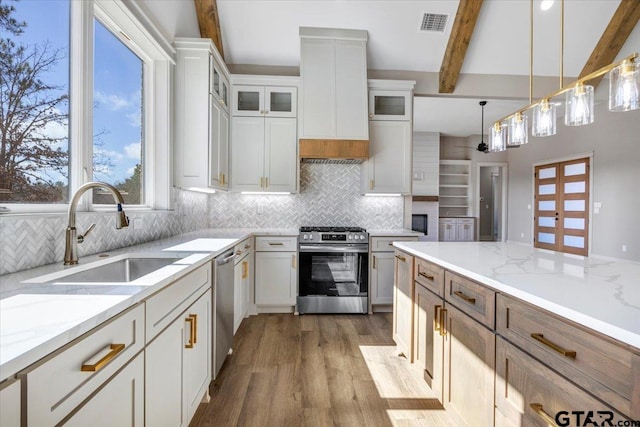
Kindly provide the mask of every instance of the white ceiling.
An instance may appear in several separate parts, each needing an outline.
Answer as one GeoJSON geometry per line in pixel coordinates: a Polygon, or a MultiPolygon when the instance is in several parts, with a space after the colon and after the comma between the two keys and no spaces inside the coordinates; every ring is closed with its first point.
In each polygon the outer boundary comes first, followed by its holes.
{"type": "MultiPolygon", "coordinates": [[[[299,66],[299,26],[307,26],[364,29],[368,31],[368,68],[374,70],[396,70],[426,72],[439,72],[459,0],[217,0],[226,62],[232,64],[299,66]],[[450,14],[445,33],[425,33],[418,30],[424,12],[450,14]]],[[[484,0],[461,72],[467,74],[510,75],[529,76],[529,0],[484,0]]],[[[565,21],[564,76],[578,76],[621,0],[565,0],[565,21]]],[[[465,136],[479,133],[480,123],[479,99],[435,97],[416,97],[414,126],[416,130],[441,132],[446,135],[465,136]]],[[[556,0],[551,9],[545,12],[540,9],[540,0],[534,0],[534,76],[559,76],[560,2],[556,0]]],[[[199,36],[193,0],[143,0],[171,36],[199,36]]],[[[523,105],[523,101],[488,99],[484,123],[489,123],[523,105]]],[[[619,58],[640,50],[640,26],[636,26],[620,53],[619,58]]]]}

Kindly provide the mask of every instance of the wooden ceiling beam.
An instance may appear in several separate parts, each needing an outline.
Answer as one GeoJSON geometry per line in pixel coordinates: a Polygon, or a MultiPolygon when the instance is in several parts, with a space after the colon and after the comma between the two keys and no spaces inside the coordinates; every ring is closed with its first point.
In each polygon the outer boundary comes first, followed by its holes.
{"type": "Polygon", "coordinates": [[[439,74],[439,93],[453,93],[465,58],[466,54],[477,20],[483,1],[484,0],[460,0],[455,19],[449,39],[439,74]]]}
{"type": "Polygon", "coordinates": [[[224,55],[221,30],[220,29],[219,17],[216,0],[194,0],[201,38],[211,38],[212,39],[218,51],[224,60],[224,55]]]}
{"type": "MultiPolygon", "coordinates": [[[[640,1],[636,0],[621,0],[621,2],[581,72],[579,78],[583,77],[613,62],[620,51],[622,47],[640,19],[640,1]]],[[[590,81],[590,84],[597,87],[604,75],[590,81]]]]}

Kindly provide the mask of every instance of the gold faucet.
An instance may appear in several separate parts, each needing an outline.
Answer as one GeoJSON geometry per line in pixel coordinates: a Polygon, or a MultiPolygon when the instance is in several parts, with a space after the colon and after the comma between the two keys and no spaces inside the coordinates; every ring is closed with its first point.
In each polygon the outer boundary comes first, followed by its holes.
{"type": "Polygon", "coordinates": [[[112,185],[102,182],[89,182],[79,187],[73,196],[69,205],[68,214],[68,226],[66,230],[66,239],[65,248],[64,265],[72,265],[78,263],[77,244],[83,242],[85,238],[94,228],[96,224],[91,224],[84,234],[78,235],[76,227],[76,208],[79,201],[83,194],[88,190],[94,188],[100,188],[108,190],[112,195],[117,205],[116,229],[120,229],[129,225],[129,221],[121,205],[125,202],[120,192],[112,185]]]}

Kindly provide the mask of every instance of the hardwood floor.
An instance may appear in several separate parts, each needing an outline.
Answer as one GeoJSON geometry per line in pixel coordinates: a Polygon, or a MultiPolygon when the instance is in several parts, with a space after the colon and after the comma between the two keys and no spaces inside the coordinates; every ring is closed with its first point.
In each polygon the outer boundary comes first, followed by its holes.
{"type": "Polygon", "coordinates": [[[210,385],[211,402],[200,406],[190,426],[204,427],[241,426],[454,426],[422,378],[422,373],[396,353],[395,345],[391,338],[391,314],[359,315],[321,315],[261,314],[244,320],[234,339],[234,354],[228,357],[217,380],[210,385]]]}

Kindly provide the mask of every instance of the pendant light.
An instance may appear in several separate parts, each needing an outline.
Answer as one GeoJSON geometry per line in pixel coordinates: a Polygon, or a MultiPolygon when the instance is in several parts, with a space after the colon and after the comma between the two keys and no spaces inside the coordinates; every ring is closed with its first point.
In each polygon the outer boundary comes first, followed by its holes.
{"type": "Polygon", "coordinates": [[[594,119],[594,86],[586,85],[579,81],[575,86],[566,92],[565,115],[565,125],[570,126],[579,126],[593,123],[594,119]]]}
{"type": "Polygon", "coordinates": [[[509,131],[507,145],[510,146],[517,146],[529,143],[528,142],[528,121],[527,116],[521,113],[522,112],[518,112],[509,119],[509,131]]]}
{"type": "Polygon", "coordinates": [[[551,136],[556,134],[556,106],[547,99],[544,99],[534,106],[532,128],[532,136],[539,137],[544,137],[551,136]]]}
{"type": "Polygon", "coordinates": [[[490,145],[489,152],[498,152],[506,150],[506,129],[503,129],[503,126],[497,121],[490,129],[490,145]]]}
{"type": "Polygon", "coordinates": [[[625,59],[621,65],[613,69],[610,74],[610,84],[609,107],[609,111],[619,112],[635,110],[640,108],[640,64],[625,59]]]}

